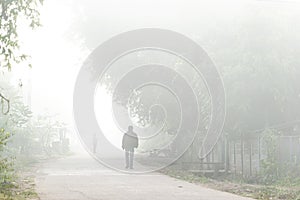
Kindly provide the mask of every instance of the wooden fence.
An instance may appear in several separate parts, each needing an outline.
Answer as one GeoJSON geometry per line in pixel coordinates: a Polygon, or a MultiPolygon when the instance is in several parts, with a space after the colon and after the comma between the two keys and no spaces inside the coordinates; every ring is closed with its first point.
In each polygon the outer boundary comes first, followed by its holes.
{"type": "MultiPolygon", "coordinates": [[[[270,148],[266,142],[265,138],[259,135],[259,136],[245,138],[241,136],[239,139],[229,139],[226,137],[222,137],[216,146],[204,160],[185,160],[181,162],[182,169],[188,170],[193,172],[206,173],[215,172],[213,173],[224,172],[239,175],[246,177],[250,177],[258,175],[262,167],[262,162],[267,158],[268,154],[268,148],[270,148]]],[[[275,150],[278,155],[278,161],[283,164],[287,163],[291,164],[300,165],[300,135],[295,136],[277,136],[276,145],[276,149],[275,150]]]]}

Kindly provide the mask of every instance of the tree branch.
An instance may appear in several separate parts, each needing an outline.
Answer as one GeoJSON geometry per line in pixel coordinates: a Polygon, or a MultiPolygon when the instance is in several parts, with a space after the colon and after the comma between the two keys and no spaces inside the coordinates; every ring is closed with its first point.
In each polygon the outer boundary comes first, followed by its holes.
{"type": "Polygon", "coordinates": [[[1,100],[2,106],[2,113],[5,115],[9,113],[10,107],[10,103],[9,99],[8,99],[5,97],[0,93],[1,100]],[[7,103],[7,109],[8,110],[4,111],[4,101],[8,102],[7,103]]]}

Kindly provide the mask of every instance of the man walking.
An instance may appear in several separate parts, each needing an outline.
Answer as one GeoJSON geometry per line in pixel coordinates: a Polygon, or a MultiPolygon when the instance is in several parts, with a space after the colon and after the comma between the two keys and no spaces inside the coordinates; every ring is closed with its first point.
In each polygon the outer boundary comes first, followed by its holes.
{"type": "Polygon", "coordinates": [[[128,169],[128,168],[133,169],[133,164],[134,152],[134,148],[137,148],[138,146],[138,139],[137,134],[133,132],[133,126],[129,126],[128,129],[128,131],[124,134],[122,142],[122,149],[125,150],[125,156],[126,164],[125,168],[128,169]]]}

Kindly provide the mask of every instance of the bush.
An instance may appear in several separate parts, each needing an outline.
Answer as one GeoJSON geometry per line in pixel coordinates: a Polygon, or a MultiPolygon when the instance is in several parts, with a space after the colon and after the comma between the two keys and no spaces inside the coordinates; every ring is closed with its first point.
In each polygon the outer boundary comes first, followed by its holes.
{"type": "Polygon", "coordinates": [[[8,141],[11,136],[10,132],[6,132],[3,128],[1,129],[0,130],[0,192],[3,196],[3,198],[8,199],[10,199],[12,195],[13,188],[15,188],[16,187],[14,183],[15,178],[13,164],[13,158],[12,158],[7,155],[5,155],[6,147],[8,141]]]}
{"type": "Polygon", "coordinates": [[[274,131],[270,130],[266,130],[264,134],[265,134],[264,139],[266,147],[266,149],[267,157],[261,163],[262,171],[261,169],[260,177],[260,181],[264,183],[265,184],[269,184],[273,183],[277,181],[279,177],[278,170],[279,170],[278,151],[278,137],[274,131]]]}
{"type": "Polygon", "coordinates": [[[275,184],[288,186],[286,185],[300,185],[300,166],[294,163],[287,162],[285,163],[280,162],[279,155],[279,143],[278,141],[279,135],[276,131],[270,130],[266,130],[265,133],[264,139],[265,141],[267,157],[261,163],[261,171],[259,177],[259,182],[268,185],[275,184]]]}

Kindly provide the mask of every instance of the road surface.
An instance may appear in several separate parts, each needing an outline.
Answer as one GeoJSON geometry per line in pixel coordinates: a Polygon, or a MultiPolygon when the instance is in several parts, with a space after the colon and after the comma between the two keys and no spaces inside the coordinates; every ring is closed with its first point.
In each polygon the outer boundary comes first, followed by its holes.
{"type": "Polygon", "coordinates": [[[250,198],[241,197],[231,194],[210,189],[173,178],[158,173],[138,174],[125,174],[108,169],[104,167],[87,155],[76,155],[43,163],[37,173],[36,181],[37,191],[42,200],[142,200],[229,200],[250,200],[250,198]]]}

